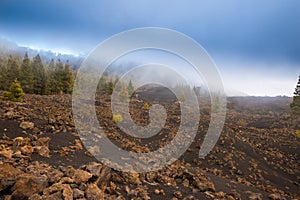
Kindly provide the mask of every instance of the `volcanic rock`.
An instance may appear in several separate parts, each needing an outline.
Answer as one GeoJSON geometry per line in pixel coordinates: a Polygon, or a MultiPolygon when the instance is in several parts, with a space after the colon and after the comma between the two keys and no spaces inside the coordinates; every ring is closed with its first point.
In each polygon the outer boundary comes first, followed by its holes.
{"type": "Polygon", "coordinates": [[[75,183],[77,183],[78,184],[87,182],[92,176],[92,174],[88,172],[83,170],[77,169],[75,172],[73,179],[74,179],[75,183]]]}
{"type": "Polygon", "coordinates": [[[19,127],[25,130],[28,129],[33,129],[34,127],[34,123],[32,122],[25,121],[21,122],[19,126],[21,126],[19,127]]]}
{"type": "Polygon", "coordinates": [[[40,193],[41,192],[48,186],[47,177],[45,176],[33,176],[32,174],[28,174],[24,173],[26,174],[21,174],[17,176],[15,185],[13,187],[12,199],[25,199],[36,193],[40,193]]]}
{"type": "Polygon", "coordinates": [[[0,191],[1,191],[11,186],[15,183],[16,176],[21,172],[10,164],[0,164],[0,191]]]}
{"type": "Polygon", "coordinates": [[[76,199],[84,198],[84,191],[80,190],[81,189],[74,188],[73,191],[73,197],[76,199]]]}
{"type": "Polygon", "coordinates": [[[34,149],[35,153],[36,152],[41,156],[46,158],[50,158],[51,157],[50,155],[50,151],[48,147],[44,146],[35,146],[34,149]]]}
{"type": "Polygon", "coordinates": [[[95,200],[104,199],[104,193],[101,189],[100,190],[96,184],[89,184],[85,192],[85,195],[87,199],[91,200],[95,200]]]}

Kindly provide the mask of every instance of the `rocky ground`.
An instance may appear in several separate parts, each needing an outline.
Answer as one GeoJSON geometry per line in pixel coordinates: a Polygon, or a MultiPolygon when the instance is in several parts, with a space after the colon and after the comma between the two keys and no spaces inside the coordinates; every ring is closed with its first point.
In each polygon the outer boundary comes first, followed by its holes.
{"type": "MultiPolygon", "coordinates": [[[[96,160],[83,146],[78,135],[75,130],[71,109],[71,96],[63,95],[40,96],[36,95],[25,95],[24,102],[18,103],[0,100],[0,199],[140,199],[258,199],[300,199],[299,151],[300,139],[296,134],[296,130],[300,130],[300,117],[289,115],[289,104],[292,98],[284,97],[234,97],[228,98],[228,107],[226,120],[221,137],[212,152],[204,159],[199,159],[198,154],[210,120],[209,105],[205,99],[201,104],[201,117],[199,129],[195,141],[181,158],[169,166],[158,171],[140,174],[120,172],[105,166],[96,160]]],[[[179,106],[178,102],[168,102],[162,103],[167,110],[168,119],[163,130],[157,135],[149,139],[138,140],[122,133],[112,120],[108,95],[103,95],[96,103],[96,111],[101,118],[100,122],[111,141],[124,149],[139,152],[147,152],[158,148],[168,143],[176,133],[180,117],[178,111],[179,106]]],[[[132,99],[130,110],[133,117],[137,124],[144,125],[149,122],[149,116],[142,100],[132,99]]]]}

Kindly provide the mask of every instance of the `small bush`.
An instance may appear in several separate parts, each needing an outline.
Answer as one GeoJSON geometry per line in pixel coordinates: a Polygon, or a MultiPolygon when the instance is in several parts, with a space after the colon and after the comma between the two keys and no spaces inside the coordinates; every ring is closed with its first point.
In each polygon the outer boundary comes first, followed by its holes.
{"type": "Polygon", "coordinates": [[[18,80],[16,78],[11,85],[9,91],[10,92],[5,92],[4,95],[4,100],[8,100],[17,102],[21,102],[22,100],[22,98],[24,94],[23,90],[18,80]]]}
{"type": "Polygon", "coordinates": [[[296,130],[295,132],[296,136],[300,137],[300,130],[296,130]]]}
{"type": "Polygon", "coordinates": [[[114,122],[122,122],[123,120],[122,116],[120,115],[122,114],[114,114],[112,120],[114,122]]]}
{"type": "Polygon", "coordinates": [[[149,109],[149,105],[147,101],[144,105],[144,108],[148,110],[149,109]]]}

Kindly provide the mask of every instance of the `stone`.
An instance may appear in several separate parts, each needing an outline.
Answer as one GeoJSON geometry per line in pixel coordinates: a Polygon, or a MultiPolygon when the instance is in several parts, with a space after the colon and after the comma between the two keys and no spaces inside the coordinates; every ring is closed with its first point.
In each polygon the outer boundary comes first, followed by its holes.
{"type": "Polygon", "coordinates": [[[92,174],[88,172],[83,170],[77,169],[75,172],[74,176],[73,178],[76,184],[79,184],[83,182],[84,183],[88,181],[92,176],[92,174]]]}
{"type": "Polygon", "coordinates": [[[84,198],[84,192],[82,190],[75,188],[73,190],[73,196],[75,199],[84,198]]]}
{"type": "Polygon", "coordinates": [[[50,151],[48,147],[44,146],[35,146],[34,149],[35,153],[36,152],[41,156],[46,158],[50,158],[51,157],[50,155],[50,151]]]}
{"type": "Polygon", "coordinates": [[[91,200],[95,200],[104,199],[104,193],[101,189],[100,190],[96,184],[89,184],[87,187],[86,192],[85,190],[85,195],[87,199],[91,200]]]}
{"type": "Polygon", "coordinates": [[[10,149],[5,149],[7,148],[0,150],[0,155],[8,159],[12,159],[13,151],[10,149]]]}
{"type": "Polygon", "coordinates": [[[83,146],[80,140],[79,139],[75,139],[75,145],[71,146],[68,147],[75,150],[82,150],[83,148],[83,146]]]}
{"type": "Polygon", "coordinates": [[[63,198],[61,191],[57,191],[59,192],[56,192],[50,195],[43,195],[42,198],[44,200],[62,200],[63,198]]]}
{"type": "Polygon", "coordinates": [[[40,137],[42,138],[38,138],[37,142],[37,146],[44,146],[49,147],[49,143],[51,139],[50,137],[40,137]]]}
{"type": "Polygon", "coordinates": [[[24,121],[20,123],[19,127],[26,130],[27,129],[33,129],[34,127],[34,123],[32,122],[24,121]]]}
{"type": "Polygon", "coordinates": [[[79,188],[80,190],[85,191],[87,187],[88,186],[84,183],[80,183],[79,188]]]}
{"type": "Polygon", "coordinates": [[[99,177],[102,167],[102,164],[94,162],[92,162],[82,167],[87,171],[90,172],[93,176],[98,177],[99,177]]]}
{"type": "Polygon", "coordinates": [[[8,164],[1,164],[0,167],[0,191],[4,190],[9,187],[13,185],[15,182],[15,177],[20,173],[18,169],[14,168],[12,165],[8,164]]]}
{"type": "Polygon", "coordinates": [[[251,200],[262,200],[262,194],[258,193],[254,193],[250,195],[249,198],[251,200]]]}
{"type": "Polygon", "coordinates": [[[36,176],[29,174],[24,173],[17,176],[16,182],[14,186],[13,187],[12,199],[24,199],[28,198],[33,194],[42,192],[48,185],[47,178],[45,175],[40,176],[36,176]]]}
{"type": "Polygon", "coordinates": [[[68,177],[62,177],[60,181],[60,183],[66,183],[70,184],[74,183],[74,180],[72,178],[68,177]]]}
{"type": "Polygon", "coordinates": [[[109,181],[110,181],[111,175],[111,169],[105,166],[104,165],[101,169],[98,179],[96,181],[98,187],[104,190],[106,189],[104,188],[106,188],[109,181]]]}
{"type": "MultiPolygon", "coordinates": [[[[55,197],[62,196],[59,198],[67,200],[72,200],[74,195],[73,196],[73,191],[69,184],[56,183],[54,184],[43,191],[43,198],[45,195],[46,199],[51,198],[49,197],[53,194],[56,194],[55,197]]],[[[52,199],[55,199],[53,195],[52,199]]]]}
{"type": "Polygon", "coordinates": [[[64,185],[64,186],[62,194],[64,198],[64,200],[73,200],[73,191],[70,186],[71,185],[65,184],[64,185]]]}
{"type": "Polygon", "coordinates": [[[28,156],[29,156],[33,153],[33,149],[31,145],[26,145],[20,148],[22,154],[28,156]]]}
{"type": "Polygon", "coordinates": [[[157,196],[158,195],[160,194],[160,190],[159,189],[155,189],[154,192],[157,196]]]}
{"type": "Polygon", "coordinates": [[[268,195],[268,198],[272,200],[285,200],[284,196],[283,198],[279,193],[275,193],[268,195]]]}
{"type": "Polygon", "coordinates": [[[208,182],[203,182],[198,179],[196,179],[195,182],[195,187],[199,189],[203,192],[204,191],[215,191],[215,188],[213,183],[206,181],[208,182]]]}
{"type": "Polygon", "coordinates": [[[182,192],[180,191],[176,191],[173,193],[174,197],[178,198],[182,198],[182,192]]]}
{"type": "MultiPolygon", "coordinates": [[[[60,171],[56,170],[54,170],[47,173],[49,183],[55,183],[60,181],[64,174],[60,171]]],[[[67,178],[66,176],[65,178],[67,178]]]]}
{"type": "Polygon", "coordinates": [[[16,115],[13,111],[9,111],[5,113],[4,116],[6,118],[10,119],[15,118],[15,114],[16,115]]]}
{"type": "Polygon", "coordinates": [[[34,194],[32,195],[27,199],[30,200],[42,200],[42,196],[41,196],[38,194],[34,194]]]}

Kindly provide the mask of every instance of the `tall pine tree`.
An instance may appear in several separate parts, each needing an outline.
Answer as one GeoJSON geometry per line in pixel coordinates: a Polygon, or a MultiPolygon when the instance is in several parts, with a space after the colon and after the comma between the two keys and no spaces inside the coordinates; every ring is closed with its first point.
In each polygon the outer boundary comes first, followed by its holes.
{"type": "Polygon", "coordinates": [[[54,94],[56,93],[55,88],[55,83],[56,79],[55,74],[55,64],[54,59],[51,59],[50,63],[49,63],[46,72],[47,70],[48,77],[48,81],[49,87],[48,85],[48,90],[50,94],[54,94]]]}
{"type": "Polygon", "coordinates": [[[64,90],[64,69],[63,64],[59,58],[56,63],[55,69],[54,72],[55,79],[54,84],[54,92],[57,93],[62,93],[64,90]]]}
{"type": "Polygon", "coordinates": [[[33,58],[32,66],[34,77],[34,85],[33,89],[35,94],[46,94],[47,90],[47,80],[46,71],[39,55],[39,54],[33,58]]]}
{"type": "Polygon", "coordinates": [[[293,114],[300,115],[300,75],[298,81],[298,82],[296,86],[294,94],[293,101],[290,105],[291,110],[293,114]]]}
{"type": "Polygon", "coordinates": [[[2,90],[6,90],[7,88],[7,77],[6,79],[7,75],[7,70],[6,63],[2,62],[0,65],[0,89],[2,90]]]}
{"type": "Polygon", "coordinates": [[[70,65],[68,60],[67,60],[65,65],[64,74],[64,79],[63,81],[64,87],[63,89],[64,93],[71,94],[73,89],[74,80],[74,76],[70,65]]]}
{"type": "Polygon", "coordinates": [[[25,93],[33,93],[34,83],[34,75],[30,60],[27,53],[25,53],[21,66],[20,81],[21,84],[25,93]]]}
{"type": "Polygon", "coordinates": [[[131,80],[130,79],[128,86],[127,87],[128,93],[131,97],[132,95],[133,94],[135,90],[131,80]]]}
{"type": "Polygon", "coordinates": [[[15,79],[19,80],[20,78],[20,66],[17,60],[10,55],[8,59],[7,66],[7,73],[5,85],[5,90],[8,90],[10,86],[10,85],[15,79]]]}

